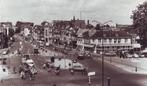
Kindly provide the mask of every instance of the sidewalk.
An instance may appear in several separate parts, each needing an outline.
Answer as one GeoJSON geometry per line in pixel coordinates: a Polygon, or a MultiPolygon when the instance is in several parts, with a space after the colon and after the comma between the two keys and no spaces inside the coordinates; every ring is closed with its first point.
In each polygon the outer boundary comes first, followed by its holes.
{"type": "MultiPolygon", "coordinates": [[[[127,58],[125,59],[117,57],[118,56],[112,57],[104,56],[104,60],[105,62],[114,66],[122,69],[128,72],[138,74],[147,74],[147,67],[146,66],[147,62],[147,58],[127,58]]],[[[97,54],[98,55],[95,55],[93,59],[96,60],[100,60],[101,61],[102,60],[101,56],[97,54]]]]}

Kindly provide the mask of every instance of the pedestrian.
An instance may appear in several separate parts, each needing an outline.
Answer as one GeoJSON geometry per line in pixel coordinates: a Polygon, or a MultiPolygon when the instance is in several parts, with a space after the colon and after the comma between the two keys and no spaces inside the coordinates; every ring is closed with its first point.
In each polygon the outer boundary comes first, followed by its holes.
{"type": "Polygon", "coordinates": [[[33,80],[34,75],[30,69],[29,72],[28,70],[30,80],[33,80]]]}
{"type": "Polygon", "coordinates": [[[60,73],[60,64],[59,67],[57,67],[55,71],[56,75],[59,75],[60,73]]]}
{"type": "Polygon", "coordinates": [[[71,63],[69,63],[69,68],[71,65],[71,63]]]}
{"type": "Polygon", "coordinates": [[[46,67],[46,63],[43,64],[43,69],[47,68],[46,67]]]}
{"type": "Polygon", "coordinates": [[[70,69],[70,72],[73,76],[74,74],[74,70],[72,69],[70,69]]]}
{"type": "Polygon", "coordinates": [[[25,72],[23,71],[21,71],[20,75],[21,79],[25,79],[25,72]]]}

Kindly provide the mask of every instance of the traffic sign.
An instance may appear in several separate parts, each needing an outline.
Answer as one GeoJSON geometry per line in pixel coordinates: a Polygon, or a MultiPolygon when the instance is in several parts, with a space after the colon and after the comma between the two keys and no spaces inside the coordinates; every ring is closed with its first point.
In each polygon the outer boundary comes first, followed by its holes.
{"type": "Polygon", "coordinates": [[[96,74],[95,72],[90,72],[89,71],[88,76],[92,76],[96,74]]]}

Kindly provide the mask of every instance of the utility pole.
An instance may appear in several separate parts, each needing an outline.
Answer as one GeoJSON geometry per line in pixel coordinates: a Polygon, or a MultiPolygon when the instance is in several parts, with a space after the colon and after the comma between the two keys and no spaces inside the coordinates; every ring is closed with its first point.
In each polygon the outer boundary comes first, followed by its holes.
{"type": "Polygon", "coordinates": [[[82,20],[82,13],[80,9],[80,20],[82,20]]]}
{"type": "Polygon", "coordinates": [[[103,56],[104,50],[103,41],[104,37],[103,34],[104,36],[103,31],[103,26],[102,28],[102,86],[104,86],[104,54],[103,56]]]}

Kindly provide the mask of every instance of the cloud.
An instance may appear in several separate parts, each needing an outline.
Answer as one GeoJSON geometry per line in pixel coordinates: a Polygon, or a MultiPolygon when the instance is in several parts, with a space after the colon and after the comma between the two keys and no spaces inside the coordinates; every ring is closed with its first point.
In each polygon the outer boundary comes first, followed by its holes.
{"type": "Polygon", "coordinates": [[[131,23],[130,17],[132,10],[136,9],[136,6],[140,3],[142,3],[146,0],[0,0],[0,12],[1,20],[6,21],[12,21],[23,20],[27,21],[40,22],[44,20],[61,19],[71,19],[73,15],[79,17],[80,11],[82,12],[82,19],[95,19],[103,22],[111,19],[112,20],[117,23],[125,23],[123,24],[131,23]]]}

